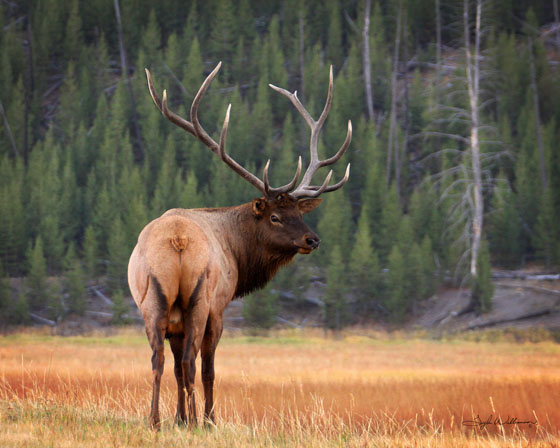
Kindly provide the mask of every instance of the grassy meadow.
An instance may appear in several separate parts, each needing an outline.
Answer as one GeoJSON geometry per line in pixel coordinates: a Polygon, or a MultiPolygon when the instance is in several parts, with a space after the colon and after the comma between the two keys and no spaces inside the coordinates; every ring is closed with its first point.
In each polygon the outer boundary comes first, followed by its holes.
{"type": "MultiPolygon", "coordinates": [[[[180,428],[173,425],[176,391],[171,351],[166,346],[166,366],[162,383],[161,409],[164,422],[161,433],[155,435],[146,425],[151,394],[151,354],[144,333],[131,329],[109,336],[59,337],[36,333],[20,333],[0,337],[0,447],[61,447],[212,446],[235,447],[255,446],[456,447],[560,447],[560,345],[550,342],[531,343],[452,341],[437,341],[371,334],[367,337],[349,333],[340,339],[326,338],[320,332],[282,333],[268,338],[226,335],[218,348],[216,359],[216,427],[180,428]],[[468,426],[478,415],[483,424],[468,426]],[[505,425],[494,424],[498,417],[505,425]]],[[[197,376],[197,402],[200,417],[202,413],[202,387],[197,376]]]]}

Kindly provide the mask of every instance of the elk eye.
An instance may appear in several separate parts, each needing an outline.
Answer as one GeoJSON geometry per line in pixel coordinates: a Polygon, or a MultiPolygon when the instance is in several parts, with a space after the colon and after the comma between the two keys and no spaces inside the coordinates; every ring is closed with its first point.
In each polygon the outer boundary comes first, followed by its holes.
{"type": "Polygon", "coordinates": [[[275,215],[271,215],[271,222],[275,223],[279,223],[280,221],[280,219],[275,215]]]}

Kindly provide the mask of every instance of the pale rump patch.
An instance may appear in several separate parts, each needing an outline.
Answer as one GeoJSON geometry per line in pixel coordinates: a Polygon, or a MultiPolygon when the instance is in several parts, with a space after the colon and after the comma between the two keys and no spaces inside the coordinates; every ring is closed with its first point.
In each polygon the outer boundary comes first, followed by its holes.
{"type": "Polygon", "coordinates": [[[187,238],[184,236],[180,235],[176,235],[170,239],[171,244],[177,252],[181,252],[182,251],[186,248],[187,244],[187,238]]]}

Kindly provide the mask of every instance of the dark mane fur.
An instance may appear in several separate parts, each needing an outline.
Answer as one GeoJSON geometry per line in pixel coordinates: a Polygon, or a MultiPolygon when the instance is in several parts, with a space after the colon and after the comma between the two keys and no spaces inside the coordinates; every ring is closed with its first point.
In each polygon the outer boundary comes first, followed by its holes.
{"type": "Polygon", "coordinates": [[[266,236],[258,232],[256,224],[257,221],[251,211],[250,204],[235,209],[237,225],[237,235],[233,235],[236,258],[238,262],[238,281],[234,296],[235,298],[242,297],[256,290],[263,288],[276,274],[279,268],[291,262],[297,252],[293,251],[280,252],[269,250],[266,246],[266,236]]]}

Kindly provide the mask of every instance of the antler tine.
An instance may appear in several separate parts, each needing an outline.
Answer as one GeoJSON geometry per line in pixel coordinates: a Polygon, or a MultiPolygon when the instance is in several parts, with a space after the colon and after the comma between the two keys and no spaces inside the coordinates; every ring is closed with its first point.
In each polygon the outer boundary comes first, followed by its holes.
{"type": "Polygon", "coordinates": [[[229,122],[231,108],[231,104],[229,104],[227,109],[226,114],[220,135],[219,148],[219,156],[223,161],[226,155],[225,151],[225,147],[229,122]]]}
{"type": "Polygon", "coordinates": [[[201,126],[198,117],[198,108],[202,99],[210,84],[218,72],[221,66],[221,61],[212,72],[207,77],[201,86],[194,99],[191,108],[191,119],[192,123],[180,117],[168,109],[166,91],[163,92],[163,98],[161,101],[155,90],[150,72],[146,69],[149,91],[156,106],[165,117],[170,121],[193,135],[215,153],[231,168],[238,174],[249,182],[265,195],[266,193],[263,182],[257,177],[244,168],[226,153],[225,148],[229,123],[231,104],[228,107],[220,136],[220,140],[219,144],[214,141],[201,126]]]}
{"type": "Polygon", "coordinates": [[[323,110],[318,120],[315,121],[301,103],[297,97],[297,91],[291,93],[284,89],[268,84],[272,89],[285,96],[291,101],[303,117],[311,129],[310,144],[309,148],[310,152],[310,161],[300,184],[295,190],[291,192],[291,195],[297,198],[302,197],[316,197],[325,192],[333,191],[340,188],[347,182],[349,174],[349,164],[344,178],[333,186],[328,186],[332,175],[332,170],[327,176],[321,187],[310,185],[313,177],[319,168],[333,164],[339,160],[344,155],[350,144],[352,136],[352,125],[350,119],[348,122],[348,128],[346,137],[342,145],[335,155],[324,160],[320,160],[318,156],[318,142],[319,134],[331,108],[334,88],[333,66],[331,64],[329,72],[329,85],[327,97],[323,110]]]}
{"type": "Polygon", "coordinates": [[[316,124],[314,120],[309,113],[302,104],[297,96],[297,90],[292,93],[282,88],[269,84],[269,88],[270,87],[277,92],[288,98],[300,113],[306,121],[309,126],[312,127],[316,124]]]}
{"type": "Polygon", "coordinates": [[[351,142],[352,136],[352,124],[350,119],[348,122],[347,135],[341,147],[337,153],[333,156],[325,160],[320,162],[321,167],[327,166],[333,164],[339,160],[344,154],[348,148],[351,142]]]}
{"type": "MultiPolygon", "coordinates": [[[[164,110],[164,106],[157,93],[154,87],[150,71],[146,67],[145,69],[149,90],[153,101],[156,106],[165,117],[173,123],[196,137],[194,126],[186,120],[185,120],[171,111],[165,106],[166,113],[164,110]]],[[[164,98],[165,96],[165,90],[164,92],[164,98]]]]}
{"type": "MultiPolygon", "coordinates": [[[[321,192],[324,193],[331,192],[339,189],[348,181],[350,172],[350,163],[348,163],[344,177],[337,183],[331,186],[329,186],[323,191],[321,192]]],[[[313,187],[308,187],[312,190],[316,190],[320,187],[316,187],[312,186],[313,187]]]]}
{"type": "MultiPolygon", "coordinates": [[[[207,77],[201,86],[195,97],[191,106],[190,115],[191,121],[194,126],[195,134],[199,139],[210,142],[211,144],[215,145],[215,143],[202,127],[199,121],[198,116],[198,108],[200,103],[212,81],[214,79],[221,67],[221,60],[211,73],[207,77]]],[[[209,147],[215,152],[217,152],[217,144],[215,148],[209,147]]]]}
{"type": "Polygon", "coordinates": [[[268,159],[263,172],[263,179],[266,192],[268,196],[274,196],[291,191],[296,185],[301,173],[302,165],[302,160],[300,155],[298,158],[298,164],[296,172],[292,180],[287,184],[281,187],[274,188],[270,186],[268,179],[268,173],[270,162],[268,159]]]}

